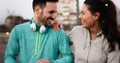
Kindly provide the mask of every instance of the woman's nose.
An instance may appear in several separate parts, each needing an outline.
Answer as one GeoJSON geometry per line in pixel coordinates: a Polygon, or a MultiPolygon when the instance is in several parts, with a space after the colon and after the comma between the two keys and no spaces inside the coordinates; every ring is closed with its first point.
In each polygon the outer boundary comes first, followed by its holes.
{"type": "Polygon", "coordinates": [[[80,20],[82,17],[82,15],[80,13],[78,17],[80,20]]]}

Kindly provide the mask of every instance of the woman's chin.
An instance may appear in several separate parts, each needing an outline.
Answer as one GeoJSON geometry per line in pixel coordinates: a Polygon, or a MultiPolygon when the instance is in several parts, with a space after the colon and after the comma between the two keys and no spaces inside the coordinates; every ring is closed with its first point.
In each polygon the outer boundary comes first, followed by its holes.
{"type": "Polygon", "coordinates": [[[80,25],[84,28],[86,28],[85,25],[80,25]]]}

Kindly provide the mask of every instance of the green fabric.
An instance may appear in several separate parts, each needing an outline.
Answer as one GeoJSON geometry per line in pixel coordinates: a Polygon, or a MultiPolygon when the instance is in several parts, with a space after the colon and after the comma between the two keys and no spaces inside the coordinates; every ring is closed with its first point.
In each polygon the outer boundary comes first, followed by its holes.
{"type": "Polygon", "coordinates": [[[41,34],[40,35],[39,31],[35,32],[37,33],[36,42],[36,49],[35,53],[38,54],[40,54],[40,50],[39,52],[40,48],[40,44],[41,34]]]}
{"type": "Polygon", "coordinates": [[[73,55],[70,48],[69,44],[69,40],[65,33],[62,29],[58,29],[60,30],[57,32],[55,32],[52,28],[48,28],[46,33],[41,34],[40,32],[36,31],[36,32],[31,29],[30,26],[30,22],[26,22],[28,23],[21,24],[14,27],[9,37],[8,43],[7,45],[6,52],[4,58],[4,62],[7,63],[16,63],[16,57],[18,54],[19,58],[19,63],[36,63],[36,61],[40,59],[45,58],[49,59],[51,62],[52,63],[73,63],[73,55]],[[60,52],[61,57],[59,60],[58,58],[60,52]]]}

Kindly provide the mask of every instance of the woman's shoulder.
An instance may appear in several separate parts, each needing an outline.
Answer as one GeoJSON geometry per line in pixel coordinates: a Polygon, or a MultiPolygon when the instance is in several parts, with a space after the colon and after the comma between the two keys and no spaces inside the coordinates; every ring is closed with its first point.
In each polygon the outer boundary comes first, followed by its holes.
{"type": "Polygon", "coordinates": [[[74,26],[73,29],[78,29],[82,28],[82,26],[74,26]]]}
{"type": "Polygon", "coordinates": [[[87,30],[88,29],[81,27],[83,26],[74,26],[71,31],[72,32],[77,32],[75,31],[79,32],[77,31],[82,32],[83,32],[87,30]]]}

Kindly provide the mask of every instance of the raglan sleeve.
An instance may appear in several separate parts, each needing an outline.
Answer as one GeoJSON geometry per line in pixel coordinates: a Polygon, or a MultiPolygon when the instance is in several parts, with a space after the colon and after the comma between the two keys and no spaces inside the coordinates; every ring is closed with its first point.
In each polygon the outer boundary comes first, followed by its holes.
{"type": "Polygon", "coordinates": [[[8,41],[8,43],[6,47],[6,51],[4,57],[4,63],[17,63],[16,60],[16,56],[18,55],[19,49],[18,36],[17,32],[16,27],[14,28],[13,29],[10,34],[8,41]]]}
{"type": "Polygon", "coordinates": [[[74,59],[73,54],[71,50],[70,46],[69,42],[70,44],[70,41],[68,37],[64,31],[62,30],[59,34],[58,39],[59,43],[59,47],[58,45],[59,49],[59,50],[61,58],[53,61],[52,63],[74,63],[74,59]]]}
{"type": "Polygon", "coordinates": [[[107,59],[107,63],[120,63],[120,51],[118,50],[114,50],[116,51],[113,51],[109,53],[108,54],[107,59]]]}

